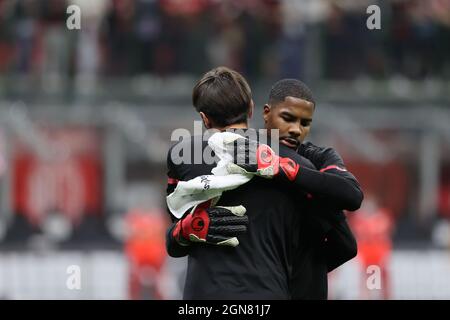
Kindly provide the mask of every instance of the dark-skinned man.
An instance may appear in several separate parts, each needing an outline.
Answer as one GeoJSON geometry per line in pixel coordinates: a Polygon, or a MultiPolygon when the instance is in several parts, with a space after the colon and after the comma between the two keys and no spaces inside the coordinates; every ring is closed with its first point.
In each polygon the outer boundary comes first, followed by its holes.
{"type": "Polygon", "coordinates": [[[310,132],[315,104],[312,94],[308,87],[300,81],[295,79],[283,79],[274,84],[271,90],[268,103],[264,107],[263,115],[266,129],[278,129],[281,143],[295,150],[308,159],[321,171],[336,175],[345,180],[350,188],[344,192],[334,187],[325,192],[321,190],[328,189],[321,186],[328,183],[323,178],[313,179],[315,186],[308,186],[308,190],[315,189],[308,218],[299,234],[301,238],[299,252],[296,256],[292,278],[292,299],[327,299],[327,273],[356,256],[357,250],[356,241],[347,223],[342,210],[354,211],[360,207],[363,197],[360,187],[355,177],[345,169],[344,161],[333,148],[324,148],[318,147],[309,142],[303,143],[310,132]]]}

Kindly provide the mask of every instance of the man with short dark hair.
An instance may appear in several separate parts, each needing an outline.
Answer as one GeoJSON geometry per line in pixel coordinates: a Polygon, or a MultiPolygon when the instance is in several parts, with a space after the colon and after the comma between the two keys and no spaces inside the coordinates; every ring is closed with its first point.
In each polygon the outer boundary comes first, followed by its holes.
{"type": "Polygon", "coordinates": [[[233,126],[233,128],[246,126],[249,118],[251,118],[254,106],[250,87],[246,81],[240,74],[235,71],[225,67],[218,67],[208,72],[198,81],[193,90],[192,98],[193,104],[196,110],[200,115],[204,123],[206,128],[215,128],[219,129],[233,126]]]}
{"type": "MultiPolygon", "coordinates": [[[[313,104],[315,109],[315,103],[311,90],[302,82],[295,79],[283,79],[274,84],[270,92],[268,103],[264,107],[264,119],[266,129],[279,129],[281,143],[295,150],[308,159],[321,171],[338,176],[341,180],[340,185],[336,184],[319,177],[308,179],[314,183],[307,188],[318,190],[314,194],[311,203],[312,207],[299,233],[301,240],[295,260],[292,277],[292,298],[297,299],[326,299],[328,286],[327,273],[356,256],[357,252],[356,241],[347,223],[342,210],[354,211],[360,207],[363,195],[358,182],[354,176],[346,170],[343,160],[333,148],[323,148],[316,146],[309,142],[302,144],[309,133],[311,126],[312,118],[303,105],[303,101],[307,101],[313,104]]],[[[302,176],[309,174],[309,169],[305,169],[302,176]]]]}

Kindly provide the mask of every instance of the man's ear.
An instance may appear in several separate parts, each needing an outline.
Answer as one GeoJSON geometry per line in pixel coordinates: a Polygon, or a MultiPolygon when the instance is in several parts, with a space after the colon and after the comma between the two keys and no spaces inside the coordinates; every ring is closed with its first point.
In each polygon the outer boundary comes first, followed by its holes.
{"type": "Polygon", "coordinates": [[[212,127],[212,125],[210,120],[206,114],[202,112],[200,112],[200,115],[202,119],[204,125],[206,129],[211,129],[212,127]]]}
{"type": "Polygon", "coordinates": [[[251,119],[253,115],[254,109],[254,101],[252,100],[251,99],[250,103],[248,115],[248,119],[251,119]]]}
{"type": "Polygon", "coordinates": [[[266,124],[268,120],[268,118],[269,116],[271,111],[271,107],[267,104],[265,104],[263,108],[263,118],[265,122],[266,124]]]}

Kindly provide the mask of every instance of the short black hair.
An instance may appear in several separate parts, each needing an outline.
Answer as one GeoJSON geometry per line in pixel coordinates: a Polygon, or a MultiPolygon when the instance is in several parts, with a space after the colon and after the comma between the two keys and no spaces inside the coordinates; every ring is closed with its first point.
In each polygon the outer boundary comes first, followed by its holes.
{"type": "Polygon", "coordinates": [[[235,124],[247,122],[252,99],[252,95],[250,87],[245,79],[242,75],[235,71],[226,67],[217,67],[204,74],[194,87],[192,98],[193,104],[197,112],[202,112],[212,119],[213,125],[224,127],[235,124]]]}
{"type": "Polygon", "coordinates": [[[290,96],[295,98],[299,98],[310,102],[316,105],[312,92],[306,84],[299,80],[295,79],[283,79],[276,82],[272,87],[270,91],[268,105],[274,106],[279,103],[284,101],[286,97],[290,96]]]}

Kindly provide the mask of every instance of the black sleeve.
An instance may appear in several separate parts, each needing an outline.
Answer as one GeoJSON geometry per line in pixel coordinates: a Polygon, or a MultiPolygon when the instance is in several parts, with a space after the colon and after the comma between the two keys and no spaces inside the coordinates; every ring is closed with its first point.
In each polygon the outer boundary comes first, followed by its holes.
{"type": "Polygon", "coordinates": [[[296,184],[313,194],[318,200],[331,201],[336,209],[354,211],[360,208],[363,198],[363,193],[357,179],[351,173],[346,170],[342,159],[333,148],[320,148],[310,143],[306,143],[301,145],[298,153],[310,160],[319,171],[304,167],[300,167],[300,173],[297,175],[296,184]]]}
{"type": "Polygon", "coordinates": [[[357,243],[355,238],[348,224],[346,219],[341,219],[338,223],[334,224],[332,229],[328,232],[326,236],[325,249],[325,255],[327,264],[328,272],[329,272],[340,266],[346,262],[354,258],[357,254],[357,243]]]}
{"type": "MultiPolygon", "coordinates": [[[[169,256],[174,257],[181,257],[185,256],[189,253],[190,247],[181,245],[172,237],[172,232],[178,220],[171,213],[167,206],[166,209],[171,218],[172,222],[171,226],[167,229],[166,236],[166,249],[169,256]]],[[[171,158],[171,149],[170,149],[167,156],[168,182],[166,191],[168,195],[174,191],[177,185],[179,177],[177,173],[177,169],[173,162],[171,158]]]]}
{"type": "MultiPolygon", "coordinates": [[[[320,234],[324,235],[326,242],[323,243],[325,256],[328,272],[332,271],[346,262],[354,258],[357,254],[357,242],[348,224],[346,217],[342,211],[336,209],[332,202],[325,205],[320,205],[315,208],[314,220],[320,228],[320,234]]],[[[322,170],[339,176],[345,179],[357,189],[360,191],[361,202],[363,195],[358,182],[354,176],[349,172],[345,171],[345,166],[343,160],[333,148],[322,148],[314,145],[308,142],[302,145],[298,153],[306,157],[318,168],[322,170]]]]}
{"type": "Polygon", "coordinates": [[[319,246],[325,263],[326,263],[328,272],[333,270],[356,256],[357,252],[357,244],[354,236],[348,224],[347,219],[344,213],[328,206],[324,206],[314,201],[311,204],[311,213],[310,218],[306,220],[310,233],[311,241],[319,246]]]}
{"type": "Polygon", "coordinates": [[[354,211],[360,208],[363,196],[362,192],[358,184],[340,175],[334,173],[322,172],[303,167],[301,167],[300,171],[295,180],[296,185],[311,193],[316,197],[318,201],[331,201],[335,205],[336,209],[354,211]]]}
{"type": "Polygon", "coordinates": [[[189,254],[190,248],[190,246],[183,246],[178,243],[174,238],[172,235],[173,234],[173,230],[175,227],[176,223],[174,223],[167,229],[166,234],[166,248],[168,255],[175,258],[179,257],[183,257],[189,254]]]}
{"type": "MultiPolygon", "coordinates": [[[[301,166],[298,173],[293,181],[289,180],[282,172],[280,179],[288,183],[292,183],[298,187],[303,191],[311,194],[319,201],[332,202],[336,209],[353,211],[359,209],[362,201],[362,193],[358,183],[351,173],[344,170],[345,174],[340,174],[318,171],[313,163],[309,160],[288,148],[280,144],[279,149],[280,157],[284,158],[288,158],[301,166]]],[[[335,171],[340,171],[340,169],[335,171]]]]}

